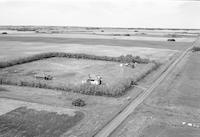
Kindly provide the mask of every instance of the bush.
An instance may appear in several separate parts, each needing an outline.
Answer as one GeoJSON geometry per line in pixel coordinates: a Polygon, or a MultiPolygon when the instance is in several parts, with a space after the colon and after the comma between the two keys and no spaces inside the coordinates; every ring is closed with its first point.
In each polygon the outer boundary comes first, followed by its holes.
{"type": "Polygon", "coordinates": [[[124,36],[132,36],[129,34],[124,34],[124,36]]]}
{"type": "Polygon", "coordinates": [[[72,105],[82,107],[86,105],[85,101],[79,98],[77,99],[72,102],[72,105]]]}
{"type": "Polygon", "coordinates": [[[200,47],[198,47],[194,46],[192,49],[193,53],[194,52],[200,51],[200,47]]]}

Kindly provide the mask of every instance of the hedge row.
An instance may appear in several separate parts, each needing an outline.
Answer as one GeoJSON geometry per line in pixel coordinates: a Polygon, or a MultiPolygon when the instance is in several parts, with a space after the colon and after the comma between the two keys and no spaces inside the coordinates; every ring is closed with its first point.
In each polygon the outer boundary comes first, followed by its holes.
{"type": "Polygon", "coordinates": [[[108,61],[121,62],[125,62],[127,63],[132,62],[143,63],[147,63],[151,62],[147,59],[143,59],[138,56],[135,56],[129,55],[117,57],[101,56],[93,55],[78,53],[73,53],[55,52],[50,52],[46,53],[42,53],[27,57],[25,57],[8,61],[2,62],[0,62],[0,68],[3,68],[12,66],[21,64],[43,59],[55,57],[62,57],[71,58],[84,59],[99,60],[108,61]]]}

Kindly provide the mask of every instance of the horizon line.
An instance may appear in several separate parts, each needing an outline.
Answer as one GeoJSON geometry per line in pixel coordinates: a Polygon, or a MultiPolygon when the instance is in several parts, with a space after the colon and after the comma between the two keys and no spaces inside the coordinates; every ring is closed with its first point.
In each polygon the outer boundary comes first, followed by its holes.
{"type": "Polygon", "coordinates": [[[72,27],[77,28],[75,27],[84,28],[96,28],[98,29],[103,28],[118,29],[161,29],[166,30],[164,29],[168,30],[166,29],[171,30],[200,30],[200,28],[186,28],[170,27],[110,27],[94,26],[83,26],[79,25],[81,26],[66,25],[0,25],[0,27],[72,27]]]}

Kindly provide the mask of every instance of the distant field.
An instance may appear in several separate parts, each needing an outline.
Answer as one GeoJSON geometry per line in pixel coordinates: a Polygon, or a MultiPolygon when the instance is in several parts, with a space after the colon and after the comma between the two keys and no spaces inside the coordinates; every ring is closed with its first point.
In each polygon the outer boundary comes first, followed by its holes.
{"type": "Polygon", "coordinates": [[[177,41],[188,42],[186,41],[191,41],[194,37],[198,36],[199,30],[174,30],[162,29],[164,30],[158,29],[147,29],[127,28],[99,28],[73,27],[46,27],[42,26],[42,27],[17,28],[13,28],[14,30],[8,30],[12,28],[11,27],[4,28],[0,28],[0,33],[3,32],[8,32],[8,35],[29,36],[38,35],[36,36],[45,37],[51,36],[56,37],[77,38],[90,38],[115,39],[119,39],[144,40],[152,40],[150,39],[157,41],[166,41],[166,39],[171,37],[175,37],[177,41]],[[27,30],[25,31],[22,30],[27,30]]]}
{"type": "Polygon", "coordinates": [[[179,50],[183,50],[189,46],[188,44],[192,42],[195,39],[186,41],[180,42],[168,42],[166,38],[166,41],[155,41],[156,36],[151,40],[152,39],[146,40],[142,40],[142,38],[137,40],[119,39],[113,39],[99,38],[96,36],[97,38],[76,38],[78,37],[73,38],[67,37],[64,33],[64,37],[63,35],[54,36],[54,34],[42,35],[40,37],[40,34],[34,34],[36,35],[32,35],[12,36],[0,36],[0,41],[5,41],[12,42],[10,41],[27,42],[31,43],[34,42],[34,43],[37,42],[48,43],[72,44],[73,44],[94,45],[104,45],[113,46],[132,47],[144,47],[155,48],[168,49],[179,50]]]}
{"type": "MultiPolygon", "coordinates": [[[[170,47],[175,49],[172,50],[170,49],[164,49],[167,47],[158,46],[163,48],[150,48],[153,46],[157,46],[146,43],[146,48],[145,45],[141,46],[143,44],[145,44],[145,42],[138,43],[138,45],[132,41],[132,46],[126,46],[121,45],[121,46],[100,45],[94,45],[74,44],[65,44],[53,43],[33,42],[28,42],[8,41],[0,41],[0,60],[6,61],[5,60],[13,59],[24,56],[27,56],[40,53],[47,52],[52,52],[59,51],[57,52],[77,53],[81,53],[97,55],[102,56],[117,56],[117,57],[121,55],[131,54],[134,56],[139,56],[143,58],[148,58],[154,60],[165,61],[167,60],[176,53],[178,52],[175,48],[177,47],[173,45],[170,47]]],[[[184,49],[191,44],[183,45],[183,49],[184,49]]],[[[175,43],[170,43],[173,44],[177,44],[175,43]]]]}
{"type": "MultiPolygon", "coordinates": [[[[118,40],[130,40],[149,41],[156,41],[165,42],[168,40],[166,39],[172,38],[176,39],[176,42],[190,42],[194,41],[194,40],[197,35],[189,34],[177,34],[159,33],[155,33],[137,32],[138,33],[128,31],[126,32],[96,32],[98,31],[92,32],[69,32],[65,34],[53,33],[47,34],[49,33],[35,33],[35,35],[32,31],[32,33],[14,32],[9,32],[9,30],[7,36],[12,37],[20,36],[21,37],[33,37],[50,38],[48,37],[54,38],[67,38],[88,39],[104,39],[113,40],[111,39],[118,40]],[[175,37],[172,37],[173,36],[175,37]]],[[[58,40],[60,39],[56,39],[58,40]]]]}
{"type": "Polygon", "coordinates": [[[20,65],[17,65],[3,69],[1,69],[0,75],[2,79],[6,79],[15,83],[19,83],[16,85],[20,85],[19,82],[38,83],[38,82],[47,84],[48,85],[56,87],[77,87],[81,85],[82,80],[86,80],[88,78],[88,74],[94,75],[98,75],[102,76],[103,80],[103,86],[109,87],[109,94],[116,94],[112,92],[123,90],[121,88],[127,84],[132,81],[136,81],[139,79],[154,67],[154,64],[139,64],[133,69],[129,67],[120,67],[120,63],[107,61],[90,60],[80,59],[55,58],[51,58],[49,59],[41,60],[33,62],[20,65]],[[45,74],[49,74],[53,76],[53,80],[46,81],[44,80],[34,78],[36,74],[45,74]]]}

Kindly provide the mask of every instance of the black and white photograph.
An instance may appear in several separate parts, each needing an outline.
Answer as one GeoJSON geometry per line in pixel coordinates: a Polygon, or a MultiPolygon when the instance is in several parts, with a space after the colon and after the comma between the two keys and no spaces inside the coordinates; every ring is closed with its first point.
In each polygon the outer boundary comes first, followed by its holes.
{"type": "Polygon", "coordinates": [[[200,0],[0,0],[0,137],[200,137],[200,0]]]}

